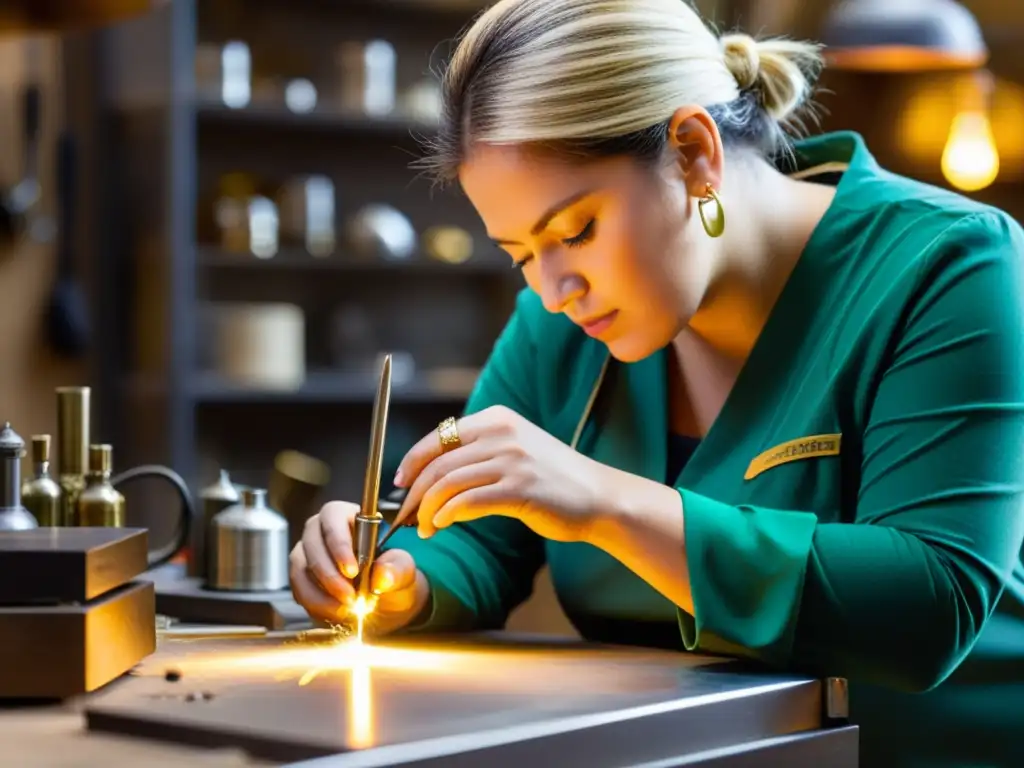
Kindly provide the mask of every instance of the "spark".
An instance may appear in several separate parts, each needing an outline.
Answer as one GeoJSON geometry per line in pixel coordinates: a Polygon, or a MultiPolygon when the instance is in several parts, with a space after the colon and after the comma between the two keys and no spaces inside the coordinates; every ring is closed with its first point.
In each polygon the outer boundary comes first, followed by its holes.
{"type": "Polygon", "coordinates": [[[338,675],[346,677],[347,721],[348,741],[352,748],[359,749],[374,746],[376,739],[373,674],[374,670],[390,670],[428,674],[446,673],[458,668],[465,656],[456,652],[373,644],[365,639],[364,632],[375,607],[374,601],[358,598],[349,611],[354,623],[301,633],[291,641],[269,647],[261,644],[224,651],[191,653],[181,660],[179,665],[184,674],[212,678],[231,679],[238,675],[263,674],[276,681],[297,680],[299,686],[311,686],[318,678],[338,675]]]}

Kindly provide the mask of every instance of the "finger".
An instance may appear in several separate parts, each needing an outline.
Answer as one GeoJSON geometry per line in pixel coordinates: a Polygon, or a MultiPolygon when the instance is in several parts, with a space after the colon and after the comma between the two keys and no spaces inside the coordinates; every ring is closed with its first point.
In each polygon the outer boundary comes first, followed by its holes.
{"type": "MultiPolygon", "coordinates": [[[[296,601],[314,618],[335,622],[347,615],[348,611],[346,605],[324,591],[313,579],[307,568],[304,557],[296,558],[293,554],[290,570],[290,582],[292,594],[296,601]]],[[[301,550],[301,544],[295,548],[301,550]]]]}
{"type": "Polygon", "coordinates": [[[418,518],[418,527],[421,538],[428,538],[434,535],[439,527],[437,523],[437,514],[444,505],[457,496],[475,488],[486,487],[499,482],[503,476],[502,464],[498,459],[490,458],[482,462],[458,468],[444,475],[428,489],[420,505],[418,518]]]}
{"type": "MultiPolygon", "coordinates": [[[[430,488],[449,474],[464,466],[481,463],[493,457],[495,448],[486,441],[480,440],[437,457],[419,473],[412,484],[404,501],[400,516],[410,510],[418,509],[430,488]]],[[[424,515],[419,515],[421,522],[424,515]]]]}
{"type": "Polygon", "coordinates": [[[521,504],[510,504],[506,494],[498,483],[485,486],[475,487],[452,497],[438,510],[433,519],[434,526],[440,530],[448,527],[457,522],[467,522],[491,516],[517,517],[516,511],[521,508],[521,504]]]}
{"type": "Polygon", "coordinates": [[[354,578],[358,573],[358,566],[352,543],[352,523],[359,511],[358,505],[345,502],[333,502],[326,505],[319,514],[321,534],[327,550],[336,566],[347,578],[354,578]]]}
{"type": "Polygon", "coordinates": [[[416,568],[413,558],[409,553],[402,550],[389,550],[378,556],[371,573],[371,588],[375,593],[382,594],[411,587],[415,582],[416,568]]]}
{"type": "Polygon", "coordinates": [[[352,587],[342,576],[338,568],[336,561],[329,551],[323,537],[322,522],[318,516],[313,516],[307,523],[304,530],[301,545],[303,549],[307,570],[321,587],[334,598],[342,602],[348,599],[353,591],[352,587]]]}
{"type": "MultiPolygon", "coordinates": [[[[403,458],[395,478],[395,486],[408,487],[429,464],[443,454],[438,430],[436,429],[426,435],[411,448],[403,458]]],[[[458,419],[456,424],[460,442],[462,447],[470,445],[486,433],[489,424],[495,420],[495,412],[486,410],[458,419]]]]}

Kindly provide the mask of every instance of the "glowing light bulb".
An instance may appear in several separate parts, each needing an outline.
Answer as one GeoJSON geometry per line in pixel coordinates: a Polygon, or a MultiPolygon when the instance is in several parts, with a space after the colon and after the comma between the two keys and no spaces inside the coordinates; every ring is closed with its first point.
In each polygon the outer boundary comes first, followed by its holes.
{"type": "Polygon", "coordinates": [[[1000,169],[1000,160],[989,118],[983,110],[961,112],[954,118],[941,160],[942,172],[951,185],[963,191],[972,192],[986,188],[997,179],[1000,169]]]}

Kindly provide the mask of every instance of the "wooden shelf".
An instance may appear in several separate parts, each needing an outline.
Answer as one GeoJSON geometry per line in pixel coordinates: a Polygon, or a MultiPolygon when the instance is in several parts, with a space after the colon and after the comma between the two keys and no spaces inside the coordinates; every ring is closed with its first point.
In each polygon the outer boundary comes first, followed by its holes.
{"type": "MultiPolygon", "coordinates": [[[[270,403],[291,404],[373,404],[377,383],[372,376],[325,371],[309,373],[303,386],[294,390],[282,390],[251,388],[226,381],[217,374],[203,373],[196,377],[192,389],[192,396],[201,404],[266,404],[270,403]]],[[[429,373],[405,383],[394,383],[392,390],[392,400],[396,403],[419,404],[461,404],[469,397],[470,388],[444,388],[431,384],[429,373]]]]}
{"type": "Polygon", "coordinates": [[[447,264],[423,255],[404,261],[373,260],[369,261],[348,259],[341,253],[326,257],[313,257],[301,248],[286,248],[270,259],[261,259],[243,254],[226,252],[214,246],[198,246],[197,257],[197,267],[214,270],[241,270],[261,272],[293,271],[361,273],[395,273],[459,275],[504,275],[511,276],[515,274],[507,258],[502,258],[500,254],[475,256],[463,264],[447,264]]]}
{"type": "Polygon", "coordinates": [[[477,377],[462,371],[427,370],[426,365],[481,366],[514,305],[522,279],[504,254],[491,247],[466,196],[434,192],[416,171],[417,140],[435,136],[438,125],[401,111],[379,118],[342,108],[336,56],[340,40],[393,40],[400,65],[395,84],[400,93],[441,62],[444,50],[486,0],[254,0],[243,4],[175,0],[166,10],[67,47],[65,64],[77,93],[97,97],[72,99],[82,139],[102,162],[85,173],[83,207],[90,255],[103,279],[97,286],[97,426],[116,444],[123,463],[165,463],[196,484],[207,464],[268,468],[282,440],[332,463],[331,496],[357,497],[364,473],[347,446],[365,447],[366,422],[377,386],[375,374],[332,370],[339,311],[358,303],[374,341],[409,353],[424,366],[410,382],[394,384],[393,434],[408,439],[441,411],[460,412],[477,377]],[[299,242],[282,240],[279,254],[268,260],[220,249],[212,207],[220,179],[233,172],[250,175],[264,193],[297,176],[322,173],[336,182],[338,245],[334,255],[317,259],[299,242]],[[206,311],[217,302],[282,302],[300,307],[308,321],[305,350],[310,370],[302,386],[286,391],[238,385],[216,374],[216,316],[206,311]],[[361,206],[383,202],[397,207],[419,230],[435,224],[465,228],[475,238],[473,257],[461,265],[431,259],[423,249],[406,261],[359,258],[344,236],[344,217],[361,206]],[[308,114],[288,111],[281,96],[254,84],[252,104],[242,109],[230,109],[196,82],[197,45],[243,39],[250,46],[256,75],[285,79],[302,73],[317,82],[319,107],[308,114]],[[248,438],[264,415],[276,425],[266,440],[248,438]]]}
{"type": "Polygon", "coordinates": [[[308,113],[293,113],[282,107],[254,105],[238,109],[225,107],[221,104],[200,101],[195,108],[199,127],[242,129],[248,128],[257,129],[289,130],[376,135],[392,138],[406,137],[410,139],[435,133],[437,124],[412,119],[398,114],[386,117],[371,117],[363,114],[342,112],[325,106],[308,113]]]}

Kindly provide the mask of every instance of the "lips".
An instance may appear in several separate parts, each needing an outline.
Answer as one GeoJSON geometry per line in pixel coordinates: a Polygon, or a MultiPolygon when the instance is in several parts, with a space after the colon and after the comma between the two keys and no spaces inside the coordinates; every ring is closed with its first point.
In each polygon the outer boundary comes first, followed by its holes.
{"type": "Polygon", "coordinates": [[[614,322],[618,313],[618,309],[606,314],[584,321],[579,322],[580,327],[589,335],[593,337],[598,337],[609,329],[614,322]]]}

